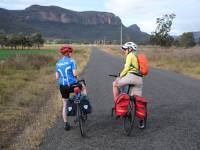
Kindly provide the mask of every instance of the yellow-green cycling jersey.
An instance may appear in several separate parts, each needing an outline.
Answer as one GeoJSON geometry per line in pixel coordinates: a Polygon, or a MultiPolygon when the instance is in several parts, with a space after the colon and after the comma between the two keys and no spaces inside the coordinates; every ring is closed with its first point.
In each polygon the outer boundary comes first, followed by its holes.
{"type": "Polygon", "coordinates": [[[138,70],[139,68],[136,54],[134,52],[130,52],[126,57],[126,62],[124,66],[124,68],[120,74],[120,77],[122,77],[126,75],[126,74],[131,72],[134,73],[138,73],[138,70]]]}

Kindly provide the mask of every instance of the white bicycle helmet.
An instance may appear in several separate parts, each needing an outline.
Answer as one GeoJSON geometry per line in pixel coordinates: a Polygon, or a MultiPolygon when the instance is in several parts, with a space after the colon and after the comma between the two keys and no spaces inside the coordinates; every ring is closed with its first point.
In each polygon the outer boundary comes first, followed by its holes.
{"type": "Polygon", "coordinates": [[[137,45],[135,43],[131,42],[126,42],[122,47],[122,49],[126,49],[131,48],[135,51],[137,51],[137,45]]]}

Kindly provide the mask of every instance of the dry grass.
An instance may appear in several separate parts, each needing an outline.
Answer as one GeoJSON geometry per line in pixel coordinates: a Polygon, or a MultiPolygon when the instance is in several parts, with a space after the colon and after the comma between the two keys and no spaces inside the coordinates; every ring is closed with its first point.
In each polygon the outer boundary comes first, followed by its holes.
{"type": "MultiPolygon", "coordinates": [[[[35,110],[37,109],[32,109],[33,111],[28,110],[28,114],[29,118],[28,123],[26,120],[26,126],[22,131],[14,140],[14,144],[13,144],[8,148],[11,149],[19,150],[24,149],[36,149],[36,146],[40,144],[44,136],[47,129],[48,128],[52,127],[53,124],[57,118],[60,113],[61,107],[61,101],[56,88],[56,85],[52,86],[54,84],[50,83],[45,83],[45,88],[49,90],[44,91],[43,96],[40,96],[40,101],[44,103],[44,104],[39,107],[37,111],[35,110]],[[47,94],[51,92],[51,95],[47,94]]],[[[41,83],[45,79],[47,81],[53,80],[51,75],[48,75],[40,79],[41,83]]],[[[39,104],[34,104],[34,108],[35,107],[39,104]]],[[[34,85],[37,86],[39,85],[34,85]]]]}
{"type": "MultiPolygon", "coordinates": [[[[149,60],[150,65],[154,67],[159,68],[170,70],[175,72],[184,74],[195,78],[200,79],[200,47],[198,46],[191,48],[186,49],[184,48],[178,47],[180,48],[175,47],[165,48],[157,46],[139,46],[139,50],[146,54],[149,60]]],[[[112,54],[119,56],[121,55],[120,52],[120,48],[119,44],[114,46],[102,47],[104,50],[112,54]]]]}
{"type": "Polygon", "coordinates": [[[182,48],[178,48],[174,47],[168,48],[152,47],[148,46],[150,47],[141,47],[143,50],[147,55],[149,59],[151,66],[159,68],[161,68],[184,74],[195,78],[200,79],[200,48],[199,46],[191,48],[186,49],[182,48]]]}
{"type": "MultiPolygon", "coordinates": [[[[65,44],[44,44],[44,46],[40,48],[46,50],[48,49],[49,51],[50,49],[57,50],[62,46],[65,44]]],[[[72,45],[75,50],[78,48],[78,49],[82,48],[80,49],[87,48],[89,47],[89,45],[86,45],[74,44],[69,44],[72,45]]]]}
{"type": "MultiPolygon", "coordinates": [[[[33,56],[26,56],[22,58],[18,56],[2,61],[0,67],[1,67],[0,74],[1,79],[0,84],[1,88],[0,89],[1,94],[0,99],[0,148],[19,149],[35,149],[40,143],[45,134],[46,129],[52,126],[60,112],[61,101],[59,101],[58,92],[56,82],[54,78],[55,66],[55,61],[61,56],[58,54],[50,54],[47,56],[33,56]],[[40,60],[40,57],[44,59],[40,60]]],[[[79,70],[77,71],[82,72],[88,61],[90,53],[90,48],[81,46],[82,47],[77,47],[74,54],[74,58],[77,62],[79,70]]]]}
{"type": "MultiPolygon", "coordinates": [[[[47,92],[48,90],[47,83],[43,82],[38,82],[39,78],[48,74],[44,70],[51,71],[51,67],[48,62],[53,60],[53,58],[49,56],[45,56],[35,55],[36,56],[28,55],[27,57],[25,54],[23,58],[18,56],[5,60],[1,65],[0,77],[1,77],[0,83],[1,87],[0,94],[1,94],[0,101],[0,123],[1,121],[0,128],[0,138],[1,148],[9,145],[11,141],[14,136],[22,131],[26,126],[30,119],[30,112],[37,112],[37,109],[43,105],[45,98],[43,92],[41,95],[41,91],[47,92]]],[[[48,83],[48,84],[52,84],[52,81],[48,83]]]]}

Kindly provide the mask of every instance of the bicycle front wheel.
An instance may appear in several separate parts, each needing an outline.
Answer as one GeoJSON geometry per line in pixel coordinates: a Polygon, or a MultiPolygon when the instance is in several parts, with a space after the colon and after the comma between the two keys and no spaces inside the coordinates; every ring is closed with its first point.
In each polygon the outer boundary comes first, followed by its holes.
{"type": "Polygon", "coordinates": [[[85,122],[87,117],[84,115],[80,107],[80,105],[77,105],[77,114],[79,126],[80,132],[82,137],[85,136],[85,122]]]}

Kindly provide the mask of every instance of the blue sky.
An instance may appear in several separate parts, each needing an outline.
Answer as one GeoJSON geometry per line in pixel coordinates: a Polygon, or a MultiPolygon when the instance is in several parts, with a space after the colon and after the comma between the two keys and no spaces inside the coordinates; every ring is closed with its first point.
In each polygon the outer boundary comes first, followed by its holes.
{"type": "Polygon", "coordinates": [[[155,26],[156,17],[160,17],[164,14],[168,13],[175,13],[176,17],[173,24],[171,32],[172,35],[178,35],[184,32],[195,31],[200,31],[200,0],[0,0],[0,7],[8,9],[23,9],[31,5],[36,4],[47,6],[54,5],[73,10],[78,11],[84,11],[91,10],[109,12],[113,13],[121,18],[124,25],[127,26],[134,24],[136,24],[140,27],[142,31],[149,33],[155,30],[156,24],[155,26]]]}

